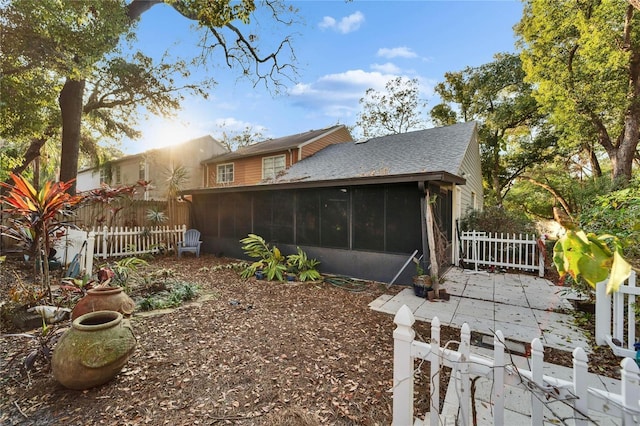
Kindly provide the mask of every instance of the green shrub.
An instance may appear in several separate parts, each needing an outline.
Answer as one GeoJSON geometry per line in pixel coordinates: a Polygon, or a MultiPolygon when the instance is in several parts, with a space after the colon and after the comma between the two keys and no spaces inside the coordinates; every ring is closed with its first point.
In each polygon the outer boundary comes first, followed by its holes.
{"type": "Polygon", "coordinates": [[[145,311],[159,309],[173,308],[181,305],[186,301],[192,300],[198,295],[200,288],[197,284],[181,281],[176,281],[171,285],[171,289],[167,291],[163,291],[146,297],[137,302],[137,306],[138,310],[145,311]]]}
{"type": "Polygon", "coordinates": [[[299,247],[297,247],[297,253],[289,255],[287,257],[288,272],[296,275],[300,281],[314,281],[320,279],[321,275],[316,269],[320,262],[315,259],[309,259],[306,253],[299,247]]]}
{"type": "Polygon", "coordinates": [[[266,275],[268,280],[273,280],[284,281],[284,275],[286,272],[287,268],[284,262],[285,258],[277,247],[270,247],[263,238],[255,234],[248,234],[248,236],[240,241],[243,245],[242,248],[247,255],[253,258],[258,258],[259,260],[253,263],[244,270],[241,274],[241,278],[248,278],[254,275],[258,269],[262,269],[266,275]]]}
{"type": "Polygon", "coordinates": [[[503,208],[492,206],[494,207],[488,207],[481,211],[473,210],[461,219],[460,226],[462,231],[479,231],[495,233],[529,233],[527,234],[536,233],[535,224],[522,214],[507,210],[503,208]]]}
{"type": "Polygon", "coordinates": [[[592,232],[599,235],[612,234],[622,241],[624,256],[636,262],[640,261],[640,179],[636,179],[630,187],[596,197],[589,207],[584,209],[579,216],[578,221],[581,228],[588,232],[592,232]]]}
{"type": "Polygon", "coordinates": [[[240,274],[242,278],[248,278],[254,276],[257,270],[262,270],[266,276],[267,280],[273,280],[284,281],[286,273],[295,274],[300,281],[312,281],[322,278],[316,267],[321,263],[314,259],[309,259],[304,251],[297,247],[297,254],[291,254],[285,258],[277,247],[272,247],[260,236],[253,234],[248,234],[248,236],[240,241],[243,245],[242,248],[248,256],[259,259],[251,264],[243,265],[243,269],[240,274]]]}

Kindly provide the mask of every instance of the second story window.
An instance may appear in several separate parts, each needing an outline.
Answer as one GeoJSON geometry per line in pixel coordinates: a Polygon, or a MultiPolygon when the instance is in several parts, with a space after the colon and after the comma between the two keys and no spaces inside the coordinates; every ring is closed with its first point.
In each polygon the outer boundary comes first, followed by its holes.
{"type": "Polygon", "coordinates": [[[100,178],[100,184],[110,184],[110,177],[109,179],[107,168],[103,166],[104,167],[100,167],[100,175],[99,180],[100,178]]]}
{"type": "Polygon", "coordinates": [[[285,154],[277,156],[263,158],[262,173],[262,179],[275,178],[279,172],[285,170],[285,154]]]}
{"type": "Polygon", "coordinates": [[[122,184],[121,167],[119,166],[114,166],[113,169],[113,173],[115,180],[115,184],[118,185],[122,184]]]}
{"type": "Polygon", "coordinates": [[[216,183],[230,183],[234,181],[234,166],[232,162],[228,164],[222,164],[217,166],[217,176],[216,183]]]}
{"type": "Polygon", "coordinates": [[[146,162],[144,161],[140,161],[139,164],[139,174],[138,179],[141,180],[146,180],[146,162]]]}

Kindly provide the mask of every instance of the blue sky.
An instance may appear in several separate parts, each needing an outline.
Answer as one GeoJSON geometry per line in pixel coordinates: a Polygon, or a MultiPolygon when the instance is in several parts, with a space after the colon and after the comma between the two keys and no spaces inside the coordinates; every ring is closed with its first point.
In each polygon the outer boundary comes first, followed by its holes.
{"type": "MultiPolygon", "coordinates": [[[[243,79],[238,80],[238,73],[221,65],[220,56],[207,67],[193,67],[192,78],[197,79],[205,75],[213,76],[218,84],[211,90],[209,99],[187,98],[177,116],[171,119],[151,116],[142,120],[139,127],[143,134],[140,140],[123,142],[122,149],[127,154],[139,153],[148,149],[177,143],[208,134],[219,136],[222,122],[230,131],[239,131],[248,125],[262,132],[265,137],[280,137],[339,124],[354,125],[360,109],[359,100],[368,88],[383,90],[386,82],[399,75],[420,80],[421,96],[428,101],[427,111],[439,101],[433,95],[433,86],[443,80],[444,73],[490,62],[496,53],[515,51],[513,27],[520,19],[522,11],[521,1],[358,1],[326,0],[322,1],[295,1],[290,3],[299,9],[299,18],[304,23],[283,30],[294,35],[294,46],[298,69],[297,82],[288,84],[286,91],[276,95],[243,79]]],[[[136,47],[151,56],[159,57],[164,54],[189,59],[201,52],[197,46],[202,33],[168,6],[158,5],[144,14],[138,26],[136,47]]],[[[268,18],[259,15],[255,32],[267,43],[280,40],[284,32],[276,33],[268,18]]]]}

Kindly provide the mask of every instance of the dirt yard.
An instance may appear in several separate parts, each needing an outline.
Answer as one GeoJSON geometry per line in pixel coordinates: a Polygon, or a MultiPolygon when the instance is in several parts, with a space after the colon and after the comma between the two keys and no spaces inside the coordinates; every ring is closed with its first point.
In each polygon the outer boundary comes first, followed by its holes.
{"type": "MultiPolygon", "coordinates": [[[[149,270],[171,268],[181,279],[201,285],[201,297],[195,302],[174,310],[133,315],[131,323],[138,340],[137,349],[123,371],[112,381],[102,386],[84,391],[67,390],[55,382],[43,362],[29,375],[22,374],[18,364],[34,341],[29,338],[0,337],[0,425],[100,424],[109,425],[200,425],[223,424],[254,425],[386,425],[391,423],[393,349],[392,334],[394,326],[392,316],[369,310],[368,304],[383,293],[394,294],[403,288],[395,286],[388,290],[381,283],[367,283],[364,291],[355,293],[328,284],[284,283],[240,279],[233,270],[211,271],[212,266],[229,261],[209,256],[198,258],[159,258],[150,263],[149,270]]],[[[593,371],[616,376],[619,361],[603,350],[597,351],[593,371]]],[[[1,300],[5,300],[13,281],[10,265],[4,264],[0,284],[1,300]]],[[[571,363],[570,354],[547,350],[546,360],[567,365],[571,363]]],[[[422,391],[416,402],[418,415],[428,409],[428,403],[422,391]]],[[[443,328],[442,341],[457,340],[458,330],[443,328]]],[[[417,324],[418,337],[425,341],[429,335],[429,324],[417,324]]],[[[420,387],[426,390],[427,374],[419,374],[420,387]]],[[[2,333],[11,331],[5,322],[2,333]]]]}

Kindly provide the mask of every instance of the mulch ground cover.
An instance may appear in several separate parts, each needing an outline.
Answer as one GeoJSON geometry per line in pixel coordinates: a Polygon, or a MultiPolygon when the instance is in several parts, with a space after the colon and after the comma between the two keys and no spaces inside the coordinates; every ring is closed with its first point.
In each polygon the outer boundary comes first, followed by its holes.
{"type": "MultiPolygon", "coordinates": [[[[176,309],[134,314],[130,321],[138,340],[137,348],[122,372],[107,384],[84,391],[67,390],[53,379],[44,361],[28,374],[19,367],[23,358],[35,343],[32,338],[0,337],[0,425],[94,424],[99,425],[200,425],[223,424],[254,425],[385,425],[391,423],[393,358],[393,316],[369,310],[368,304],[380,295],[397,293],[404,288],[366,281],[355,293],[327,283],[283,283],[241,279],[232,269],[214,270],[215,266],[234,261],[205,255],[200,257],[161,257],[151,261],[142,273],[160,269],[169,270],[179,279],[201,286],[200,298],[176,309]]],[[[594,372],[616,376],[620,361],[604,349],[595,349],[594,372]]],[[[424,365],[417,374],[416,412],[419,416],[429,409],[425,391],[428,385],[428,366],[424,365]]],[[[16,279],[16,267],[10,263],[3,265],[0,287],[1,300],[5,302],[16,279]]],[[[545,360],[571,366],[571,354],[546,349],[545,360]]],[[[459,330],[443,327],[442,341],[458,340],[459,330]]],[[[417,338],[428,340],[429,323],[416,323],[417,338]]],[[[6,320],[2,325],[2,333],[13,332],[6,320]]]]}

